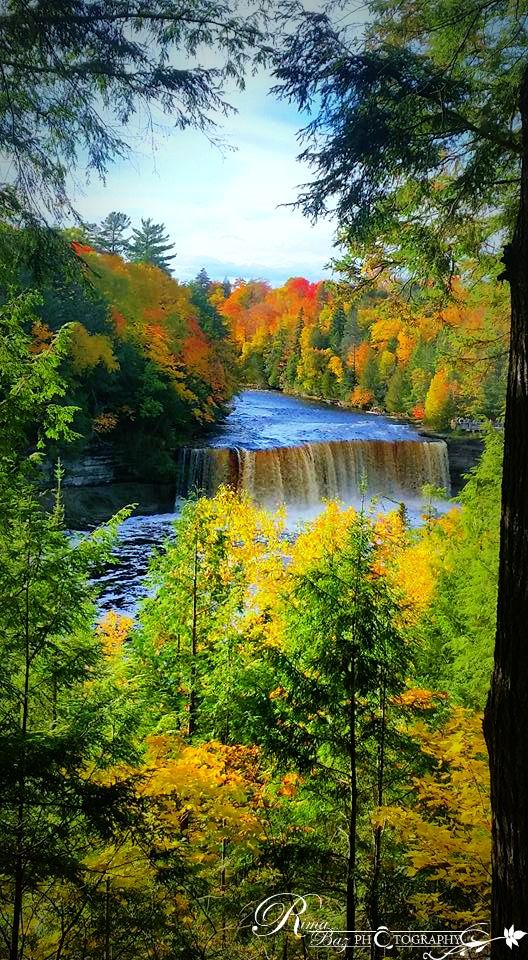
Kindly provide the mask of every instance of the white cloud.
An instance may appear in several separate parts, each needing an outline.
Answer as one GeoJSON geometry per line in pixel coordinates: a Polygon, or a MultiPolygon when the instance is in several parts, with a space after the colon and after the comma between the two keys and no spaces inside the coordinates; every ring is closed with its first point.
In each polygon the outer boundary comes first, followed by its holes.
{"type": "Polygon", "coordinates": [[[237,147],[236,151],[216,149],[201,133],[176,131],[172,137],[158,135],[153,145],[144,140],[129,162],[120,161],[110,172],[105,187],[93,182],[77,200],[79,211],[89,221],[99,220],[112,209],[124,210],[136,221],[148,216],[165,223],[178,252],[174,268],[176,275],[184,279],[194,276],[203,263],[213,275],[233,274],[269,276],[276,283],[292,275],[323,276],[325,265],[332,255],[333,225],[325,221],[312,227],[299,211],[279,206],[296,200],[296,185],[309,178],[309,172],[295,160],[299,149],[295,133],[303,121],[291,110],[265,96],[265,78],[257,77],[244,94],[237,95],[238,115],[225,121],[222,132],[227,142],[237,147]]]}

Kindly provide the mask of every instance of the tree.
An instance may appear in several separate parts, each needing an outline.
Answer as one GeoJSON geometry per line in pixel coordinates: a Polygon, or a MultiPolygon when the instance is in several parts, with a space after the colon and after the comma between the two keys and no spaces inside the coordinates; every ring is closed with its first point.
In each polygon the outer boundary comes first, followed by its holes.
{"type": "Polygon", "coordinates": [[[123,255],[127,253],[129,246],[129,240],[124,235],[129,228],[131,223],[130,218],[125,214],[117,211],[113,211],[92,231],[93,245],[100,251],[104,253],[118,254],[123,255]]]}
{"type": "MultiPolygon", "coordinates": [[[[375,930],[380,922],[380,899],[382,862],[381,829],[375,828],[370,869],[365,868],[365,842],[361,827],[370,803],[371,808],[384,805],[389,745],[395,739],[388,733],[390,704],[403,687],[403,678],[408,665],[401,625],[401,603],[385,576],[382,539],[363,513],[341,512],[332,504],[311,529],[300,536],[294,546],[289,588],[283,590],[284,646],[276,661],[280,687],[272,697],[279,740],[302,774],[310,774],[315,795],[327,795],[327,814],[333,801],[345,843],[345,851],[336,851],[343,867],[340,874],[346,905],[345,930],[353,931],[361,913],[375,930]]],[[[350,939],[343,955],[354,957],[354,944],[350,939]]]]}
{"type": "Polygon", "coordinates": [[[427,421],[433,428],[440,429],[446,429],[453,414],[452,388],[446,373],[445,369],[441,369],[436,372],[431,381],[425,400],[425,416],[427,421]]]}
{"type": "Polygon", "coordinates": [[[138,262],[149,263],[169,273],[170,262],[175,258],[176,254],[169,255],[168,251],[173,249],[175,245],[170,242],[169,237],[165,232],[165,227],[163,223],[158,224],[154,223],[151,218],[141,219],[141,228],[133,228],[133,238],[129,245],[129,257],[132,262],[138,262]]]}
{"type": "Polygon", "coordinates": [[[211,285],[211,281],[204,266],[203,266],[196,276],[194,283],[199,287],[206,293],[207,293],[211,285]]]}
{"type": "Polygon", "coordinates": [[[342,304],[338,304],[334,309],[331,316],[329,336],[331,349],[337,354],[341,352],[343,338],[346,327],[346,316],[342,304]]]}
{"type": "Polygon", "coordinates": [[[252,58],[265,56],[265,36],[254,17],[241,15],[230,3],[220,9],[210,0],[189,4],[182,0],[153,0],[147,4],[134,0],[124,8],[118,0],[96,6],[89,0],[82,0],[73,7],[65,0],[50,5],[43,0],[31,4],[23,0],[1,5],[0,58],[3,66],[0,96],[0,147],[12,162],[13,180],[0,186],[3,211],[12,216],[22,209],[39,218],[45,208],[58,217],[72,209],[67,186],[68,177],[76,174],[81,156],[86,158],[87,167],[103,177],[113,159],[128,152],[124,129],[139,107],[162,110],[178,130],[195,127],[212,136],[216,135],[211,111],[226,115],[231,109],[223,94],[226,81],[242,85],[244,73],[252,58]],[[196,52],[214,48],[219,63],[212,69],[196,52]],[[175,64],[179,59],[187,64],[185,70],[175,64]]]}
{"type": "MultiPolygon", "coordinates": [[[[0,684],[2,761],[0,797],[4,827],[0,852],[2,903],[0,933],[10,960],[21,960],[41,923],[48,926],[50,957],[55,932],[59,930],[56,957],[60,956],[78,916],[79,903],[70,911],[71,900],[84,885],[83,865],[86,854],[109,828],[127,792],[96,785],[86,771],[92,766],[94,774],[127,754],[130,717],[122,728],[118,706],[110,722],[108,705],[117,694],[102,674],[100,645],[92,630],[94,608],[88,578],[102,561],[109,559],[115,524],[73,545],[64,529],[60,497],[51,511],[43,507],[42,477],[35,472],[50,441],[73,438],[70,425],[75,410],[59,403],[66,391],[60,372],[67,345],[68,327],[34,354],[27,329],[34,317],[35,295],[23,295],[2,305],[0,323],[2,327],[0,429],[0,536],[2,547],[0,569],[2,679],[0,684]]],[[[126,818],[124,802],[120,813],[126,818]]]]}
{"type": "MultiPolygon", "coordinates": [[[[343,28],[333,28],[323,15],[300,13],[298,28],[288,35],[277,71],[282,93],[304,107],[316,104],[314,117],[306,129],[306,157],[317,173],[298,200],[309,216],[321,215],[334,197],[352,251],[347,265],[353,270],[359,254],[368,255],[374,275],[390,266],[403,267],[415,278],[431,280],[448,289],[454,272],[465,268],[469,256],[478,257],[484,269],[496,273],[488,252],[496,246],[497,232],[512,241],[505,246],[503,275],[511,287],[510,362],[506,411],[498,608],[494,676],[485,718],[486,738],[490,754],[493,825],[492,935],[500,936],[506,924],[522,924],[528,913],[528,825],[525,814],[528,802],[528,708],[524,679],[528,672],[528,651],[522,639],[528,614],[528,382],[528,70],[526,63],[525,11],[501,1],[491,6],[476,0],[463,5],[418,0],[395,11],[384,2],[373,4],[374,20],[365,43],[353,50],[343,28]]],[[[506,949],[498,940],[491,945],[494,954],[506,949]]]]}

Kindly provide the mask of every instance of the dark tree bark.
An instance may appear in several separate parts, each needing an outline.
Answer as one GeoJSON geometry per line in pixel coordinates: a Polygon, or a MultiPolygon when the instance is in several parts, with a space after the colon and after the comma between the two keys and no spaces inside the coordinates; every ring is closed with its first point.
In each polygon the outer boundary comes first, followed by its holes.
{"type": "MultiPolygon", "coordinates": [[[[502,278],[508,280],[511,290],[511,340],[505,428],[505,454],[503,475],[498,607],[494,670],[485,714],[484,729],[490,757],[491,793],[493,821],[492,886],[492,936],[501,937],[506,926],[528,931],[528,66],[522,81],[520,100],[523,129],[523,144],[520,206],[513,241],[504,251],[505,270],[502,278]]],[[[505,957],[512,954],[503,939],[492,944],[492,958],[505,957]]]]}
{"type": "Polygon", "coordinates": [[[349,960],[353,960],[355,952],[351,932],[355,930],[356,922],[356,882],[357,836],[358,800],[356,732],[356,675],[355,652],[353,651],[349,667],[349,714],[348,718],[349,726],[348,734],[349,738],[349,801],[350,805],[348,819],[348,853],[346,879],[346,929],[351,938],[345,949],[345,957],[349,960]]]}

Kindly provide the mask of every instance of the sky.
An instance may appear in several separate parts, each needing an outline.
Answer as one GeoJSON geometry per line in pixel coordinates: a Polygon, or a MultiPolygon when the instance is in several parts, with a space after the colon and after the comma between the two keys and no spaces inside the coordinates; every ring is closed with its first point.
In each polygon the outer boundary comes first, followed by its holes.
{"type": "Polygon", "coordinates": [[[262,74],[248,79],[246,90],[229,97],[238,114],[220,121],[226,147],[219,149],[198,131],[156,131],[153,137],[147,136],[139,123],[133,138],[131,156],[112,165],[104,185],[95,178],[76,193],[76,208],[88,222],[98,222],[113,210],[124,211],[136,226],[143,216],[165,224],[178,256],[173,263],[173,274],[180,280],[192,279],[203,265],[212,278],[265,278],[277,286],[293,275],[315,280],[332,275],[326,264],[337,253],[333,246],[334,223],[325,220],[313,226],[300,212],[280,206],[295,201],[297,186],[309,179],[309,170],[295,159],[300,149],[295,135],[305,121],[296,109],[268,95],[269,80],[262,74]]]}

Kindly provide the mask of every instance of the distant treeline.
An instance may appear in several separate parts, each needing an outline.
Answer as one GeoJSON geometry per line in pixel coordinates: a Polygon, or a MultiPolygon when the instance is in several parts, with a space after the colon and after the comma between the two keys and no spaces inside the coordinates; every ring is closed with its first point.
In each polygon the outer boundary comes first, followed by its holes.
{"type": "Polygon", "coordinates": [[[292,393],[342,401],[367,409],[375,408],[421,420],[436,429],[446,428],[454,416],[498,419],[503,411],[507,363],[508,305],[506,292],[495,283],[482,281],[469,287],[458,281],[448,303],[423,289],[413,297],[395,281],[358,293],[345,285],[294,278],[275,290],[263,281],[239,282],[218,309],[229,321],[240,358],[244,382],[255,385],[267,385],[292,393]]]}

